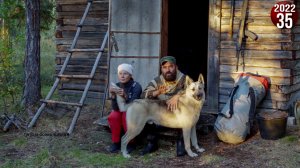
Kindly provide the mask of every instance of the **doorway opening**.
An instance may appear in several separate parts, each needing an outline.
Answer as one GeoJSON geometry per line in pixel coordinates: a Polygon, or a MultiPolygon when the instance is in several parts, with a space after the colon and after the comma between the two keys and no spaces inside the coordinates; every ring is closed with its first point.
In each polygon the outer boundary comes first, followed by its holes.
{"type": "Polygon", "coordinates": [[[207,56],[208,22],[209,5],[209,1],[203,1],[201,6],[198,5],[198,2],[194,1],[189,1],[184,3],[181,1],[169,0],[168,3],[168,55],[172,55],[176,58],[179,69],[184,73],[190,76],[193,80],[197,80],[199,73],[202,73],[206,82],[207,76],[207,56]]]}

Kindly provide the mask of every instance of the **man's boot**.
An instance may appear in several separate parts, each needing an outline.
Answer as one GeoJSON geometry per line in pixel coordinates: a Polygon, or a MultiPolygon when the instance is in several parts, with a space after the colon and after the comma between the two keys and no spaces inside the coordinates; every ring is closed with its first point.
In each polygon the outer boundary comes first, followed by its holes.
{"type": "Polygon", "coordinates": [[[144,148],[140,154],[143,155],[150,153],[151,153],[157,150],[158,148],[157,136],[152,134],[149,134],[147,137],[148,144],[144,148]]]}
{"type": "Polygon", "coordinates": [[[184,156],[186,153],[184,142],[182,135],[182,132],[180,136],[179,134],[179,137],[177,141],[177,147],[176,152],[177,156],[184,156]]]}
{"type": "Polygon", "coordinates": [[[128,143],[127,148],[127,152],[130,153],[134,150],[136,149],[136,145],[134,141],[132,141],[128,143]]]}

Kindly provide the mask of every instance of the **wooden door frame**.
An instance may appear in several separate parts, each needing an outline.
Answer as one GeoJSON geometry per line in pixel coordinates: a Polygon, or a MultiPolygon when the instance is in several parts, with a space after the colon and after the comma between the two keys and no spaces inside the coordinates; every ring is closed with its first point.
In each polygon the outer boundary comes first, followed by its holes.
{"type": "Polygon", "coordinates": [[[163,57],[161,56],[166,56],[168,53],[168,4],[169,0],[162,0],[162,8],[161,12],[162,10],[161,26],[162,26],[161,29],[161,43],[160,56],[163,57]]]}
{"type": "Polygon", "coordinates": [[[208,47],[207,56],[208,60],[207,83],[207,103],[208,107],[207,112],[216,113],[218,113],[219,101],[219,67],[220,45],[220,41],[221,19],[221,1],[223,0],[209,0],[209,18],[208,27],[209,25],[208,32],[208,47]]]}
{"type": "MultiPolygon", "coordinates": [[[[207,113],[218,113],[219,101],[219,64],[220,46],[219,48],[220,42],[220,29],[221,23],[220,25],[221,20],[220,15],[221,17],[221,0],[209,0],[209,9],[208,36],[207,59],[208,57],[207,68],[207,106],[208,104],[207,113]]],[[[169,0],[162,0],[162,21],[161,26],[162,24],[161,46],[161,51],[160,49],[161,56],[167,55],[168,49],[168,4],[169,0]]]]}

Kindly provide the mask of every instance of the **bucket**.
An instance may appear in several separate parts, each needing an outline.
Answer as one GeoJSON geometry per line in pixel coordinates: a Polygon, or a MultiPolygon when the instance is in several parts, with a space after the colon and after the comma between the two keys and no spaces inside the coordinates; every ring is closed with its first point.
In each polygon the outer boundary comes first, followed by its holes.
{"type": "Polygon", "coordinates": [[[271,140],[275,140],[284,137],[286,132],[287,120],[288,114],[284,112],[277,111],[275,112],[262,112],[258,114],[256,118],[257,118],[260,134],[263,139],[271,140]]]}

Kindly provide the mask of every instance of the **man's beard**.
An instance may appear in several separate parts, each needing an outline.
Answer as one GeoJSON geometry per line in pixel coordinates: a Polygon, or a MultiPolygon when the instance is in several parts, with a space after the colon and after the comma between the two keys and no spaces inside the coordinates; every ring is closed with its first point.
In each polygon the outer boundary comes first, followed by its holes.
{"type": "Polygon", "coordinates": [[[163,75],[164,79],[167,81],[175,81],[176,79],[176,71],[172,72],[167,72],[164,74],[163,75]]]}

